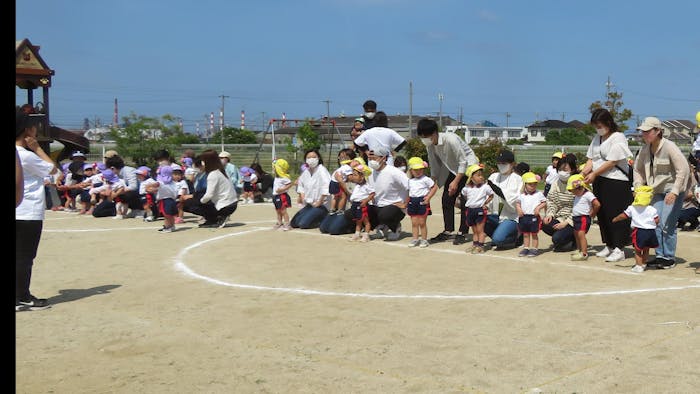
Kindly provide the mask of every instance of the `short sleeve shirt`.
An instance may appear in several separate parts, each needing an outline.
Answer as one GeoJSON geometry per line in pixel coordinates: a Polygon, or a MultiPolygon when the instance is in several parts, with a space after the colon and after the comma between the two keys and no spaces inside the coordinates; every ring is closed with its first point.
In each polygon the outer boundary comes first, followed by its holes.
{"type": "Polygon", "coordinates": [[[546,201],[546,198],[542,192],[538,191],[532,194],[520,193],[519,200],[523,213],[527,215],[533,215],[536,207],[541,203],[546,201]]]}
{"type": "Polygon", "coordinates": [[[462,196],[464,196],[466,201],[465,206],[468,208],[479,208],[483,207],[488,197],[494,194],[493,189],[487,184],[483,184],[479,187],[471,185],[466,186],[461,190],[462,196]]]}
{"type": "Polygon", "coordinates": [[[435,183],[430,177],[424,175],[418,178],[409,178],[409,197],[423,197],[428,194],[435,183]]]}
{"type": "Polygon", "coordinates": [[[580,216],[589,215],[591,210],[592,202],[597,199],[594,194],[590,191],[586,191],[582,196],[574,196],[574,203],[572,211],[572,216],[580,216]]]}
{"type": "Polygon", "coordinates": [[[601,143],[601,137],[597,135],[592,140],[587,152],[587,157],[592,160],[592,169],[596,171],[605,161],[615,161],[617,166],[600,175],[606,178],[618,180],[628,180],[628,175],[616,167],[619,167],[626,171],[629,165],[627,159],[633,156],[628,147],[627,139],[622,132],[613,132],[606,140],[601,143]]]}
{"type": "Polygon", "coordinates": [[[630,205],[625,209],[624,213],[627,217],[631,218],[631,227],[635,228],[646,229],[656,229],[657,225],[655,219],[658,215],[657,211],[654,207],[650,205],[646,206],[640,206],[630,205]]]}

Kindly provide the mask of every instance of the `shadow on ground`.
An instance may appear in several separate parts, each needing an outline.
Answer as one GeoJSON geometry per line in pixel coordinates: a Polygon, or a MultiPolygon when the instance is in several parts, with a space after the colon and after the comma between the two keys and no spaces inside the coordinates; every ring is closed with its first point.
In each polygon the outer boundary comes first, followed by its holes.
{"type": "Polygon", "coordinates": [[[86,289],[65,289],[59,290],[59,295],[49,298],[49,303],[54,305],[59,303],[75,301],[80,299],[85,298],[96,295],[104,294],[108,294],[112,290],[117,288],[122,285],[104,285],[86,289]]]}

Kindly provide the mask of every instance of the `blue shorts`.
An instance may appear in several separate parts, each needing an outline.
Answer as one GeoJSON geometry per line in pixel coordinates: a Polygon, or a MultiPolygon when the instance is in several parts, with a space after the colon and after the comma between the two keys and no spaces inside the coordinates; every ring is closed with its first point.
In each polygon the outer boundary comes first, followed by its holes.
{"type": "Polygon", "coordinates": [[[572,217],[574,226],[573,225],[574,231],[584,231],[586,234],[589,230],[591,225],[591,219],[589,215],[582,215],[580,216],[574,216],[572,217]]]}
{"type": "Polygon", "coordinates": [[[648,248],[656,248],[659,244],[655,229],[647,229],[633,228],[631,236],[632,238],[632,243],[634,247],[636,252],[641,253],[643,249],[648,248]]]}
{"type": "Polygon", "coordinates": [[[280,194],[276,195],[273,196],[273,202],[276,210],[279,210],[285,208],[291,207],[291,200],[289,194],[285,192],[285,193],[280,194]]]}
{"type": "Polygon", "coordinates": [[[539,216],[535,215],[526,214],[519,218],[518,223],[518,230],[523,234],[536,234],[540,231],[541,227],[541,220],[539,216]]]}
{"type": "Polygon", "coordinates": [[[255,185],[250,182],[244,182],[243,187],[243,191],[247,192],[251,192],[256,190],[255,185]]]}
{"type": "Polygon", "coordinates": [[[163,216],[173,216],[178,214],[178,210],[176,201],[171,198],[166,198],[158,201],[159,210],[163,216]]]}
{"type": "Polygon", "coordinates": [[[359,201],[356,201],[351,203],[351,209],[350,207],[353,217],[353,221],[360,221],[364,219],[366,217],[368,217],[368,206],[366,205],[363,207],[359,201]]]}
{"type": "Polygon", "coordinates": [[[330,195],[339,196],[342,192],[339,183],[335,181],[331,180],[329,184],[329,193],[330,195]]]}
{"type": "Polygon", "coordinates": [[[424,205],[422,204],[424,197],[410,197],[409,202],[407,206],[407,214],[410,216],[426,216],[431,214],[430,209],[430,205],[424,205]]]}
{"type": "Polygon", "coordinates": [[[467,208],[466,221],[467,226],[473,226],[481,223],[485,223],[487,219],[486,209],[482,207],[477,208],[467,208]]]}

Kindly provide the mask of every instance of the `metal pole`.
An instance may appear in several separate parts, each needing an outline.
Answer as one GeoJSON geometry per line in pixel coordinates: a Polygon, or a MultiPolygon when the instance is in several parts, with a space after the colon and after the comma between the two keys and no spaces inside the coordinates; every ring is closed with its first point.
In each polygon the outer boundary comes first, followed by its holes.
{"type": "Polygon", "coordinates": [[[416,131],[413,129],[412,124],[412,100],[413,92],[412,81],[410,81],[409,84],[409,118],[408,120],[409,130],[411,138],[415,138],[417,135],[416,131]]]}
{"type": "Polygon", "coordinates": [[[444,99],[444,95],[441,93],[439,93],[438,96],[440,106],[439,107],[439,131],[441,132],[443,131],[442,112],[442,104],[444,99]]]}
{"type": "Polygon", "coordinates": [[[230,96],[222,95],[224,94],[220,95],[222,101],[221,105],[220,122],[221,142],[221,151],[224,151],[224,106],[225,98],[227,98],[230,96]]]}

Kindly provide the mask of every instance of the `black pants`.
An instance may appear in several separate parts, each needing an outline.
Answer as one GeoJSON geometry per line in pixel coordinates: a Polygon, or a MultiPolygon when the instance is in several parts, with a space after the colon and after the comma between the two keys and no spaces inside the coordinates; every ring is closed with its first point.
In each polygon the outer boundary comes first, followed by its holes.
{"type": "Polygon", "coordinates": [[[43,221],[39,220],[15,220],[16,226],[15,230],[16,238],[16,299],[27,300],[31,297],[30,289],[30,285],[33,265],[33,261],[36,256],[43,226],[43,221]]]}
{"type": "Polygon", "coordinates": [[[633,197],[629,181],[617,180],[601,177],[597,177],[593,183],[593,191],[601,205],[601,207],[597,215],[598,223],[602,240],[609,249],[618,248],[622,250],[625,246],[631,244],[630,218],[612,224],[612,219],[627,208],[633,202],[633,197]]]}
{"type": "Polygon", "coordinates": [[[394,205],[390,205],[382,207],[369,206],[368,213],[372,229],[373,228],[380,224],[386,225],[391,231],[395,232],[401,220],[405,217],[405,213],[401,209],[394,205]]]}
{"type": "MultiPolygon", "coordinates": [[[[456,199],[460,196],[462,188],[466,185],[466,176],[462,177],[458,185],[456,192],[451,196],[449,194],[449,185],[455,178],[454,174],[450,173],[443,187],[442,202],[442,206],[444,225],[444,232],[453,232],[455,228],[454,217],[454,206],[456,199]]],[[[466,216],[465,201],[460,197],[460,217],[459,232],[465,235],[469,232],[469,228],[466,223],[466,216]]]]}
{"type": "Polygon", "coordinates": [[[204,204],[200,204],[198,209],[204,214],[200,215],[203,216],[206,224],[216,223],[219,219],[224,218],[231,215],[237,208],[237,202],[235,202],[218,210],[212,202],[208,202],[204,204]]]}
{"type": "Polygon", "coordinates": [[[565,246],[573,242],[575,246],[575,240],[574,236],[573,227],[568,225],[560,230],[556,230],[552,227],[560,222],[554,218],[550,223],[546,224],[542,224],[541,228],[543,232],[552,237],[552,242],[555,248],[565,246]]]}

